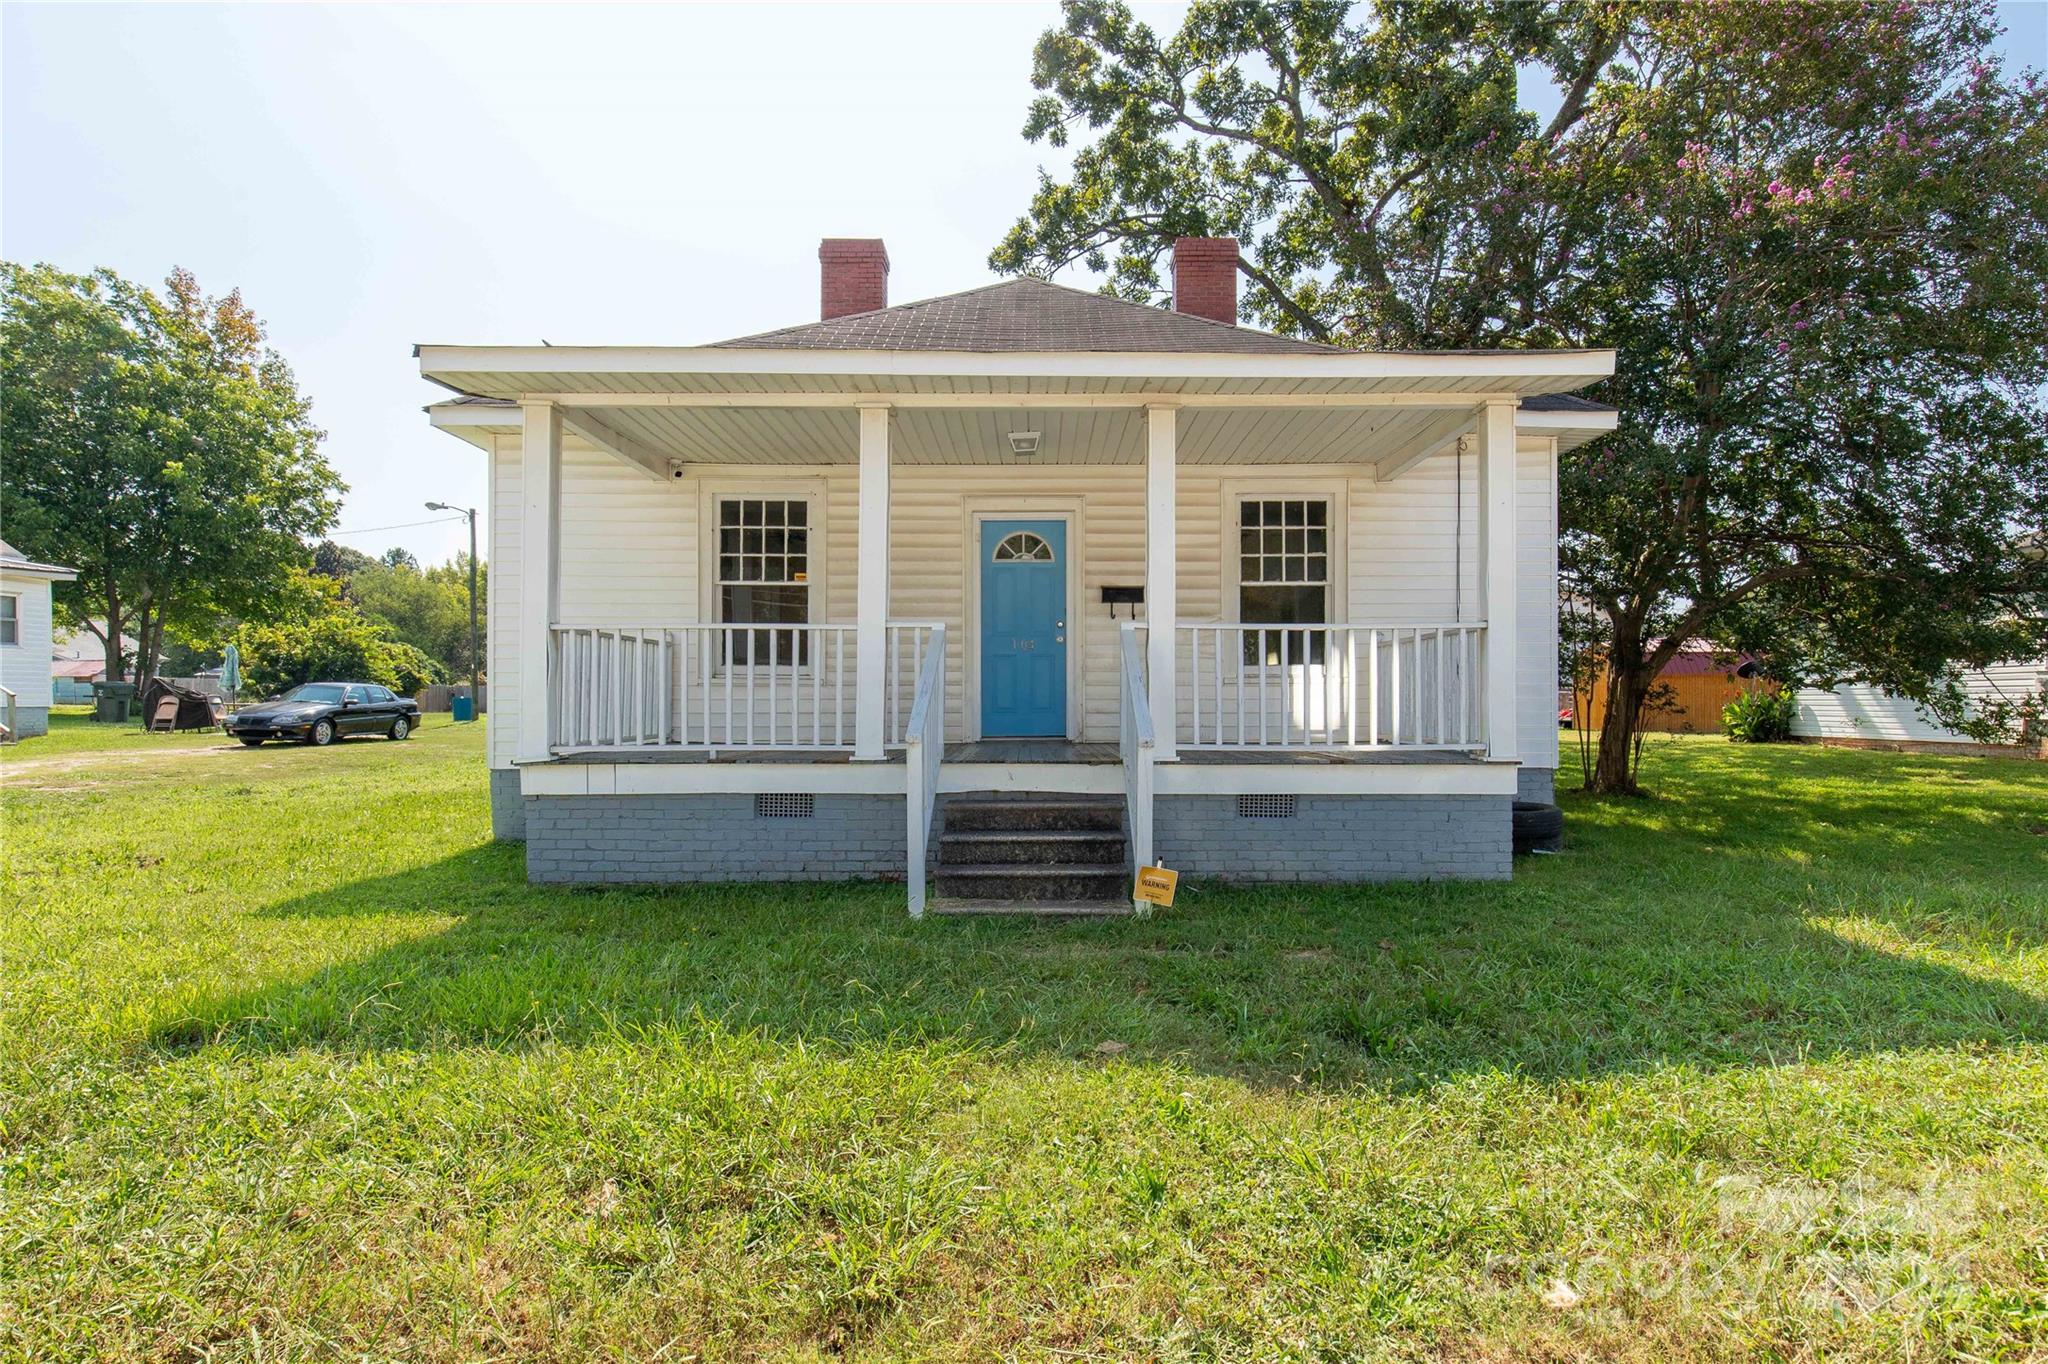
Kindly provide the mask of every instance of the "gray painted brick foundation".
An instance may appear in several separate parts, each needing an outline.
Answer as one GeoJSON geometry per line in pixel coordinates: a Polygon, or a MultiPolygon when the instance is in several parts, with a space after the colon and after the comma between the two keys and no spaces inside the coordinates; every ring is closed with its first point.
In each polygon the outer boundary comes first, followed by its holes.
{"type": "Polygon", "coordinates": [[[489,792],[493,839],[501,841],[525,841],[526,831],[519,772],[509,768],[492,768],[489,772],[489,792]]]}
{"type": "Polygon", "coordinates": [[[17,738],[37,737],[48,733],[48,708],[17,706],[15,732],[17,738]]]}
{"type": "Polygon", "coordinates": [[[1158,796],[1155,807],[1155,857],[1163,864],[1188,874],[1244,881],[1289,882],[1343,882],[1436,879],[1507,879],[1511,874],[1511,802],[1508,796],[1298,796],[1295,815],[1288,818],[1240,818],[1235,795],[1158,796]]]}
{"type": "Polygon", "coordinates": [[[628,884],[704,881],[826,880],[903,875],[906,855],[905,806],[901,794],[816,794],[813,815],[807,818],[765,818],[755,815],[755,797],[745,794],[523,797],[528,879],[535,882],[628,884]]]}
{"type": "MultiPolygon", "coordinates": [[[[522,797],[515,769],[489,771],[493,837],[526,842],[529,879],[557,883],[654,883],[735,880],[817,880],[902,876],[906,854],[902,796],[817,794],[812,818],[760,818],[749,794],[522,797]]],[[[1244,881],[1331,882],[1432,879],[1503,879],[1511,872],[1509,798],[1502,796],[1302,796],[1291,819],[1240,818],[1235,796],[1159,796],[1155,812],[1155,857],[1186,873],[1244,881]]],[[[1524,768],[1519,775],[1519,799],[1548,801],[1554,796],[1554,772],[1524,768]]]]}
{"type": "Polygon", "coordinates": [[[1517,799],[1548,804],[1555,803],[1555,770],[1549,769],[1523,767],[1518,770],[1518,786],[1517,799]]]}

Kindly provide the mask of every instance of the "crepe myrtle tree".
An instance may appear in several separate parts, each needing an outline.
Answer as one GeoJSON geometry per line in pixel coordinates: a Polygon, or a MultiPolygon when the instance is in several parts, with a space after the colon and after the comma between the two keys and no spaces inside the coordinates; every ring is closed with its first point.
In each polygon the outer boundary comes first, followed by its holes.
{"type": "Polygon", "coordinates": [[[991,263],[1045,274],[1077,262],[1106,271],[1112,291],[1157,300],[1159,259],[1179,234],[1231,233],[1245,242],[1245,315],[1275,328],[1346,346],[1605,345],[1618,349],[1617,376],[1592,394],[1621,406],[1621,430],[1566,457],[1559,472],[1564,584],[1598,631],[1609,701],[1590,786],[1632,792],[1641,713],[1664,663],[1693,635],[1764,652],[1787,681],[1868,677],[1958,719],[1955,668],[2043,650],[2042,561],[2021,549],[2048,521],[2042,397],[2048,269],[2043,91],[2032,75],[2008,77],[1987,50],[1996,28],[1987,0],[1797,6],[1741,0],[1711,5],[1251,5],[1198,3],[1165,41],[1118,5],[1085,0],[1037,44],[1028,136],[1061,145],[1085,136],[1066,177],[1047,176],[991,263]],[[1518,71],[1551,77],[1561,106],[1542,122],[1516,102],[1518,71]]]}
{"type": "Polygon", "coordinates": [[[1527,187],[1480,211],[1509,215],[1585,188],[1603,208],[1593,246],[1603,264],[1560,304],[1619,352],[1609,397],[1623,408],[1621,429],[1560,470],[1565,588],[1591,601],[1608,630],[1607,708],[1593,788],[1635,790],[1630,741],[1659,672],[1687,638],[1703,635],[1760,653],[1786,683],[1868,679],[1923,703],[1943,721],[1987,736],[2010,715],[1963,714],[1958,669],[2048,650],[2044,562],[2025,548],[2048,521],[2048,455],[2041,387],[2048,378],[2048,102],[2033,75],[2008,80],[1987,50],[1994,31],[1988,5],[1962,0],[1919,5],[1670,7],[1643,12],[1573,145],[1525,151],[1527,187]]]}

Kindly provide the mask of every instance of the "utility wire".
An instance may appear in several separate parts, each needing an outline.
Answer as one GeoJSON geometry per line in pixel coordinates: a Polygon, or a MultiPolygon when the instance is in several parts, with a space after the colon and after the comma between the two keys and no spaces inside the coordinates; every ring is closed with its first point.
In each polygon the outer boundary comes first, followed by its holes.
{"type": "Polygon", "coordinates": [[[439,524],[452,524],[467,521],[467,516],[454,516],[414,522],[351,530],[329,532],[327,537],[353,536],[439,524]]]}

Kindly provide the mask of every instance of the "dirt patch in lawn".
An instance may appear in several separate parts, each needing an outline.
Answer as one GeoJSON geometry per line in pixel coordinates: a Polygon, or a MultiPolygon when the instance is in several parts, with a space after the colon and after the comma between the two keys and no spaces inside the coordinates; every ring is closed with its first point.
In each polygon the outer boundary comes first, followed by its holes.
{"type": "Polygon", "coordinates": [[[27,776],[37,779],[24,784],[40,789],[46,788],[46,779],[76,773],[86,769],[151,763],[236,752],[242,747],[239,743],[230,742],[199,747],[168,747],[151,750],[140,749],[121,751],[98,750],[42,759],[10,761],[0,765],[0,781],[13,786],[27,776]]]}

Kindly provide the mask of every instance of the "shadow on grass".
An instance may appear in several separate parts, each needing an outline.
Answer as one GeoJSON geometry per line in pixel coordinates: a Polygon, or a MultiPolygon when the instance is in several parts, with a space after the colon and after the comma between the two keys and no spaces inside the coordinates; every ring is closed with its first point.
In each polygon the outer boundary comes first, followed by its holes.
{"type": "Polygon", "coordinates": [[[1264,889],[1193,886],[1175,910],[1148,921],[906,920],[900,886],[856,885],[579,890],[528,886],[518,845],[490,846],[275,906],[281,919],[347,915],[452,915],[454,925],[296,981],[209,1003],[158,1029],[150,1045],[173,1052],[217,1044],[256,1050],[515,1047],[675,1030],[753,1031],[774,1042],[845,1048],[934,1044],[1091,1058],[1101,1042],[1257,1083],[1420,1085],[1465,1072],[1509,1070],[1549,1079],[1668,1065],[1741,1066],[1935,1045],[2005,1046],[2048,1038],[2048,1011],[2023,944],[2042,942],[2048,842],[2027,832],[2007,789],[1963,803],[1831,789],[1823,771],[1806,795],[1708,765],[1660,776],[1663,799],[1612,804],[1573,797],[1573,849],[1566,857],[1520,863],[1513,884],[1264,889]],[[1847,919],[1899,936],[1901,951],[1880,950],[1833,927],[1847,919]],[[2004,956],[1948,950],[1956,941],[2005,943],[2004,956]]]}

